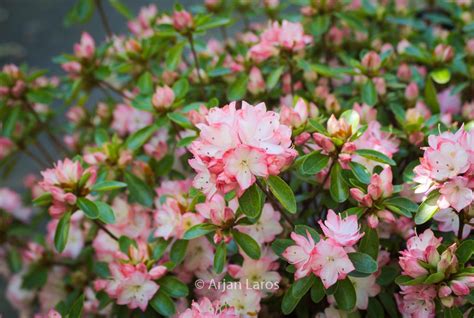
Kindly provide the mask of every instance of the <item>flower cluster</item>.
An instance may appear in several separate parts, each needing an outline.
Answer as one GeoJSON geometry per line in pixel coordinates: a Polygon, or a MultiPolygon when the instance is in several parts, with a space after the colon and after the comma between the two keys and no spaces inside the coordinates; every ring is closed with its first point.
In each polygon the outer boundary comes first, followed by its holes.
{"type": "Polygon", "coordinates": [[[240,194],[256,181],[256,177],[267,177],[271,175],[277,175],[285,168],[289,166],[297,154],[295,150],[291,148],[291,129],[287,126],[280,123],[280,117],[278,113],[267,110],[264,103],[253,106],[245,102],[240,103],[241,109],[236,109],[237,103],[234,102],[221,108],[212,108],[205,118],[205,123],[196,124],[200,131],[199,138],[191,144],[190,151],[195,157],[188,162],[197,173],[193,183],[194,187],[204,192],[209,198],[217,192],[226,193],[235,190],[240,194]]]}

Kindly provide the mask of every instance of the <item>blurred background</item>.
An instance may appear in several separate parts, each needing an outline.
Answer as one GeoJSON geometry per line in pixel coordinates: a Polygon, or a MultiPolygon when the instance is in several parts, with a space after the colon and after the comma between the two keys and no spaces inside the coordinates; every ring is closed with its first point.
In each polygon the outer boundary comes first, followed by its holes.
{"type": "MultiPolygon", "coordinates": [[[[97,12],[87,24],[81,25],[65,26],[64,18],[76,2],[72,0],[0,0],[0,67],[9,63],[20,64],[25,63],[36,69],[46,69],[50,71],[49,75],[64,75],[59,65],[52,62],[52,58],[64,52],[72,52],[73,44],[79,40],[81,32],[85,30],[91,34],[98,43],[105,38],[105,33],[97,12]]],[[[18,190],[22,189],[23,177],[29,173],[37,171],[37,167],[26,157],[22,156],[11,174],[4,178],[0,177],[0,187],[8,187],[18,190]]],[[[167,11],[174,5],[174,1],[130,0],[121,0],[136,16],[140,7],[153,3],[161,10],[167,11]]],[[[103,1],[109,22],[114,33],[127,32],[126,19],[110,7],[107,1],[103,1]]],[[[7,318],[17,317],[16,313],[9,305],[5,298],[5,284],[0,279],[0,317],[7,318]]],[[[198,0],[179,0],[185,7],[202,2],[198,0]]]]}

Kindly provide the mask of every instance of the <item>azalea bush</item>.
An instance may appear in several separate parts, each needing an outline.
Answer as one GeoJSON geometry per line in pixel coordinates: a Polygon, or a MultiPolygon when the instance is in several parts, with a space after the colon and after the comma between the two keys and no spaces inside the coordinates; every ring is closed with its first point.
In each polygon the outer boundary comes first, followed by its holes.
{"type": "Polygon", "coordinates": [[[30,156],[32,173],[24,179],[24,189],[0,188],[0,272],[7,283],[6,297],[22,317],[265,317],[472,317],[474,300],[474,241],[471,234],[474,224],[474,10],[472,1],[348,1],[206,0],[204,4],[185,8],[177,4],[171,12],[164,12],[151,3],[135,16],[120,1],[78,0],[66,18],[66,23],[85,23],[94,13],[101,17],[106,35],[102,42],[85,32],[69,52],[53,58],[65,72],[53,75],[23,66],[5,65],[0,74],[0,155],[2,172],[6,176],[21,156],[30,156]],[[107,21],[108,10],[118,10],[127,20],[128,32],[119,35],[107,21]]]}

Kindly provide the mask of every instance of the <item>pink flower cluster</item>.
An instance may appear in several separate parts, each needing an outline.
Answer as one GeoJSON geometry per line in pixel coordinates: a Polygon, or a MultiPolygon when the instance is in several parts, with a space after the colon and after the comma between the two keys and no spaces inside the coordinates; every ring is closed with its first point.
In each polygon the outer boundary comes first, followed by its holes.
{"type": "Polygon", "coordinates": [[[78,197],[84,197],[88,195],[92,186],[95,184],[97,172],[95,167],[84,169],[79,161],[72,161],[66,158],[64,161],[58,161],[54,167],[41,172],[43,179],[40,185],[44,191],[51,193],[53,202],[49,209],[49,212],[52,217],[57,218],[61,216],[69,207],[75,205],[76,201],[78,197]]]}
{"type": "Polygon", "coordinates": [[[343,218],[330,209],[326,222],[319,221],[321,227],[326,237],[322,237],[316,244],[308,231],[305,236],[292,232],[291,237],[297,244],[287,248],[282,255],[289,263],[294,265],[296,269],[295,275],[295,279],[299,279],[312,273],[321,278],[326,289],[333,285],[339,280],[345,279],[349,273],[355,269],[347,254],[346,249],[351,247],[358,242],[362,236],[359,232],[360,228],[357,220],[357,216],[353,215],[343,218]]]}
{"type": "Polygon", "coordinates": [[[236,108],[237,103],[233,102],[221,108],[212,108],[206,116],[206,123],[196,124],[200,131],[200,137],[192,143],[190,150],[194,156],[189,162],[197,173],[193,183],[194,187],[203,191],[209,198],[217,192],[226,193],[235,190],[240,194],[254,183],[257,177],[267,177],[271,175],[277,175],[294,160],[297,153],[291,146],[291,129],[287,126],[281,124],[279,115],[272,111],[267,111],[264,103],[253,106],[243,101],[241,109],[236,108]]]}
{"type": "Polygon", "coordinates": [[[439,135],[430,135],[428,139],[429,146],[425,148],[424,156],[420,159],[420,165],[414,168],[415,174],[414,181],[419,184],[414,192],[426,195],[435,190],[439,191],[440,195],[437,201],[439,208],[443,209],[451,207],[458,212],[471,205],[474,198],[473,191],[474,155],[474,131],[466,132],[462,126],[456,133],[449,132],[445,132],[439,135]]]}
{"type": "Polygon", "coordinates": [[[131,309],[139,308],[145,312],[149,301],[159,289],[159,285],[154,280],[158,279],[166,273],[166,267],[162,266],[156,266],[148,270],[146,266],[141,263],[137,265],[117,263],[109,263],[109,268],[112,278],[108,280],[95,280],[94,285],[96,291],[103,290],[112,298],[116,299],[117,304],[122,305],[126,305],[131,309]]]}
{"type": "Polygon", "coordinates": [[[251,58],[257,62],[261,62],[269,58],[278,54],[280,49],[295,53],[303,50],[308,45],[312,43],[312,36],[304,34],[303,26],[299,23],[295,23],[283,20],[281,24],[277,22],[270,23],[266,30],[260,35],[260,42],[252,47],[249,52],[251,58]]]}

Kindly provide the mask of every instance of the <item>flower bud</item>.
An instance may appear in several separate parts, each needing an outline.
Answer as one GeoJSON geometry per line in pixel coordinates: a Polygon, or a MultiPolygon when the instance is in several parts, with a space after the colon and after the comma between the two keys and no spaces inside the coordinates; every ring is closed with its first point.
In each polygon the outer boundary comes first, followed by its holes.
{"type": "Polygon", "coordinates": [[[307,132],[304,132],[299,135],[295,137],[295,144],[298,145],[302,145],[306,143],[311,137],[311,134],[307,132]]]}
{"type": "Polygon", "coordinates": [[[439,252],[438,252],[436,247],[434,246],[428,246],[425,251],[426,254],[426,258],[428,262],[431,266],[436,267],[439,261],[440,261],[440,257],[439,252]]]}
{"type": "Polygon", "coordinates": [[[94,56],[95,50],[95,43],[93,39],[88,32],[83,32],[81,38],[80,43],[76,43],[74,46],[74,51],[76,56],[83,59],[90,59],[94,56]]]}
{"type": "Polygon", "coordinates": [[[448,296],[451,295],[452,291],[448,286],[444,285],[445,286],[441,286],[438,291],[438,297],[443,298],[448,296]]]}
{"type": "Polygon", "coordinates": [[[455,253],[457,247],[456,244],[453,244],[447,248],[441,255],[441,258],[437,265],[438,272],[442,272],[448,274],[456,272],[458,264],[458,261],[456,256],[455,253]]]}
{"type": "Polygon", "coordinates": [[[158,110],[162,110],[169,109],[173,103],[175,98],[175,96],[173,90],[168,86],[166,85],[162,87],[157,87],[154,94],[152,98],[152,103],[154,107],[158,110]]]}
{"type": "Polygon", "coordinates": [[[250,93],[254,95],[257,95],[265,91],[265,82],[263,78],[262,74],[259,68],[255,66],[250,70],[248,85],[247,83],[247,88],[250,93]]]}
{"type": "Polygon", "coordinates": [[[182,11],[175,11],[173,14],[173,25],[175,29],[179,32],[183,33],[187,33],[189,31],[194,27],[194,23],[192,15],[188,12],[184,10],[180,10],[182,11]]]}
{"type": "Polygon", "coordinates": [[[374,214],[372,214],[368,216],[367,220],[369,227],[373,229],[377,228],[378,224],[379,224],[379,220],[377,216],[374,214]]]}
{"type": "Polygon", "coordinates": [[[418,98],[419,92],[419,90],[417,84],[414,82],[412,82],[406,87],[405,92],[405,98],[409,101],[414,101],[418,98]]]}
{"type": "Polygon", "coordinates": [[[314,133],[313,136],[315,143],[325,151],[329,153],[334,151],[336,149],[335,146],[330,138],[322,134],[318,133],[314,133]]]}
{"type": "Polygon", "coordinates": [[[454,51],[452,47],[448,45],[440,44],[439,44],[435,47],[434,54],[435,57],[439,62],[448,63],[453,59],[454,55],[454,51]]]}
{"type": "Polygon", "coordinates": [[[375,52],[373,51],[369,51],[371,52],[366,53],[362,59],[362,65],[367,71],[372,72],[376,71],[380,68],[381,64],[381,59],[379,55],[375,52]]]}
{"type": "Polygon", "coordinates": [[[474,56],[474,38],[471,39],[467,41],[465,49],[468,56],[474,56]]]}
{"type": "Polygon", "coordinates": [[[374,84],[378,95],[382,96],[386,94],[386,86],[385,79],[381,77],[376,77],[372,79],[372,80],[374,84]]]}
{"type": "Polygon", "coordinates": [[[406,82],[410,81],[411,77],[412,77],[412,73],[410,68],[406,63],[402,63],[399,67],[397,71],[397,77],[402,81],[406,82]]]}

